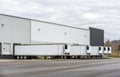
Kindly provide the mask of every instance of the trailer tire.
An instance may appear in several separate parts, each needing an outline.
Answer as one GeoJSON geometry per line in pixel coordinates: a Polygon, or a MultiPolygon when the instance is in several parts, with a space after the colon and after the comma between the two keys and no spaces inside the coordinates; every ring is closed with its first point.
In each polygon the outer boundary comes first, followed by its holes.
{"type": "Polygon", "coordinates": [[[25,56],[22,58],[27,59],[27,57],[25,56]]]}
{"type": "Polygon", "coordinates": [[[15,57],[18,59],[19,59],[19,56],[15,57]]]}

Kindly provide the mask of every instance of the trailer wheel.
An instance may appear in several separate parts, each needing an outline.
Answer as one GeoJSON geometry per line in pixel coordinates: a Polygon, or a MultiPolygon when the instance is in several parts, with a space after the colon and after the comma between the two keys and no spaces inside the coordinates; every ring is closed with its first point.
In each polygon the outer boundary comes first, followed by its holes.
{"type": "Polygon", "coordinates": [[[63,59],[63,56],[60,56],[60,59],[63,59]]]}
{"type": "Polygon", "coordinates": [[[20,59],[23,59],[23,56],[20,56],[20,59]]]}
{"type": "Polygon", "coordinates": [[[27,57],[25,56],[22,58],[27,59],[27,57]]]}
{"type": "Polygon", "coordinates": [[[19,56],[17,56],[17,59],[19,59],[19,56]]]}
{"type": "Polygon", "coordinates": [[[66,59],[66,56],[64,56],[64,59],[66,59]]]}

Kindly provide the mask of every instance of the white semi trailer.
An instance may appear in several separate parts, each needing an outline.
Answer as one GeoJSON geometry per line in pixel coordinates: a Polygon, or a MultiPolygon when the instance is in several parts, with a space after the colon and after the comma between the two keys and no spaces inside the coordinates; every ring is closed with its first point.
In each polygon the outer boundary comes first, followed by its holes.
{"type": "Polygon", "coordinates": [[[103,57],[103,52],[104,52],[103,48],[105,47],[99,46],[87,46],[87,53],[90,57],[94,58],[98,58],[103,57]]]}
{"type": "Polygon", "coordinates": [[[82,55],[80,56],[85,55],[83,56],[87,55],[86,51],[87,53],[86,46],[73,46],[75,45],[71,46],[71,50],[70,55],[74,55],[78,56],[77,55],[79,56],[82,55]]]}
{"type": "Polygon", "coordinates": [[[91,55],[99,55],[99,53],[98,46],[89,46],[89,49],[86,51],[90,52],[91,55]]]}
{"type": "Polygon", "coordinates": [[[83,58],[88,58],[86,46],[77,45],[73,45],[71,46],[71,50],[70,54],[71,58],[78,58],[76,59],[83,58]]]}
{"type": "Polygon", "coordinates": [[[63,46],[65,45],[18,45],[16,46],[15,47],[15,55],[26,55],[30,56],[39,55],[63,55],[64,54],[63,50],[63,46]]]}
{"type": "Polygon", "coordinates": [[[15,58],[23,59],[29,57],[36,56],[37,57],[45,56],[49,57],[47,56],[51,57],[60,56],[58,57],[68,56],[70,53],[70,45],[64,44],[34,44],[30,45],[15,45],[14,57],[15,56],[17,57],[15,58]]]}

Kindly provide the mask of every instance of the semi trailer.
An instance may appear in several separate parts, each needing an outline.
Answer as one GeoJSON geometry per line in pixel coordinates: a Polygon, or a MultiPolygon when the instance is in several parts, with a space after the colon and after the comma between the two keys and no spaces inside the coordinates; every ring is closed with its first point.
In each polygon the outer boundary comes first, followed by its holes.
{"type": "Polygon", "coordinates": [[[19,58],[23,59],[21,58],[26,58],[34,56],[38,57],[41,56],[51,56],[49,57],[54,56],[60,56],[64,55],[64,54],[66,50],[64,48],[64,44],[57,44],[59,45],[55,44],[48,44],[44,45],[46,44],[43,44],[39,45],[16,45],[15,47],[15,51],[14,56],[17,56],[15,57],[19,59],[19,58]]]}
{"type": "Polygon", "coordinates": [[[80,56],[84,55],[83,56],[87,55],[86,50],[86,46],[73,46],[75,45],[71,46],[71,50],[70,55],[77,55],[75,56],[79,55],[77,56],[82,55],[80,56]]]}
{"type": "Polygon", "coordinates": [[[89,53],[91,55],[97,55],[95,56],[99,55],[99,47],[97,46],[88,46],[87,53],[89,53]]]}

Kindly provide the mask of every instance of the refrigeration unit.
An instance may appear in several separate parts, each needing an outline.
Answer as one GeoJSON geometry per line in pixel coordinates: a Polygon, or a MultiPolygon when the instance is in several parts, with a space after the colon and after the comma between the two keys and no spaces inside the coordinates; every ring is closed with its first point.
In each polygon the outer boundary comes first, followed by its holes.
{"type": "Polygon", "coordinates": [[[104,54],[107,55],[108,55],[108,47],[104,47],[104,54]]]}
{"type": "Polygon", "coordinates": [[[69,44],[65,44],[63,48],[64,54],[65,55],[70,55],[71,49],[70,51],[71,45],[69,44]]]}
{"type": "Polygon", "coordinates": [[[99,54],[103,54],[104,52],[104,47],[103,46],[99,46],[99,54]]]}
{"type": "Polygon", "coordinates": [[[2,46],[1,48],[2,50],[1,54],[4,55],[8,55],[12,54],[11,49],[11,44],[9,43],[5,43],[1,44],[2,46]]]}
{"type": "Polygon", "coordinates": [[[86,51],[87,55],[90,55],[91,51],[90,53],[90,46],[86,46],[86,51]]]}
{"type": "Polygon", "coordinates": [[[108,54],[110,55],[112,52],[112,48],[110,47],[108,47],[108,54]]]}

